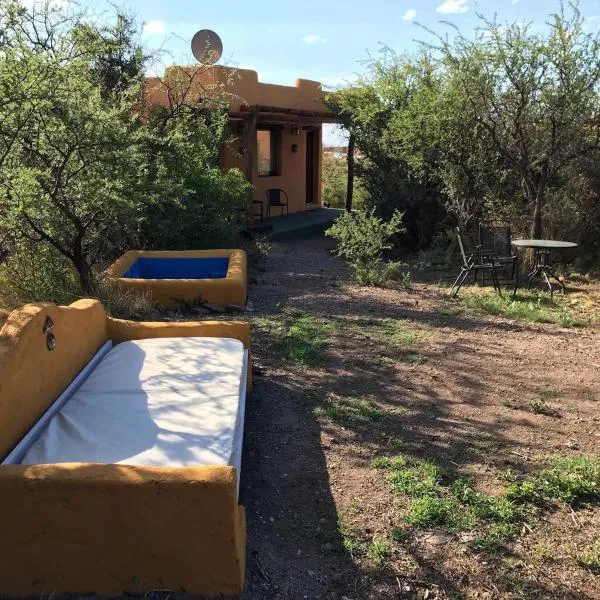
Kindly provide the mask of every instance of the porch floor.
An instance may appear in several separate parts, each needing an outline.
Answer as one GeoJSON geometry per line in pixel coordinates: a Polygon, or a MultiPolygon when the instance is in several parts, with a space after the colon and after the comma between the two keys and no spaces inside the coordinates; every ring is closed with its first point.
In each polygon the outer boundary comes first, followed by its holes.
{"type": "Polygon", "coordinates": [[[273,240],[296,239],[309,236],[315,233],[325,231],[337,218],[343,214],[343,209],[329,208],[321,208],[289,214],[289,217],[283,216],[276,216],[269,219],[251,221],[249,228],[252,232],[261,233],[270,233],[273,240]]]}

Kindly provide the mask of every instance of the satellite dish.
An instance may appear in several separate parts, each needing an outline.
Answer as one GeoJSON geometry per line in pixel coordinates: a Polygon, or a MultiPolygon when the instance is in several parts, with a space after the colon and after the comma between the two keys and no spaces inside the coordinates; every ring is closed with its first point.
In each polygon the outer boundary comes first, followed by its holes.
{"type": "Polygon", "coordinates": [[[222,41],[216,33],[208,29],[204,29],[197,32],[193,37],[191,44],[192,53],[199,63],[208,65],[216,63],[221,57],[223,50],[222,41]]]}

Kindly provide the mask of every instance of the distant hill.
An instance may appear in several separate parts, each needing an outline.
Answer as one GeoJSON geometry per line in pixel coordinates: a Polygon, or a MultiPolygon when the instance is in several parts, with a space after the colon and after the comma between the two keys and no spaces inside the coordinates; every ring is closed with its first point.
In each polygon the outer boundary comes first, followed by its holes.
{"type": "Polygon", "coordinates": [[[347,146],[324,146],[323,148],[323,152],[326,153],[332,153],[330,154],[339,153],[347,153],[347,146]]]}

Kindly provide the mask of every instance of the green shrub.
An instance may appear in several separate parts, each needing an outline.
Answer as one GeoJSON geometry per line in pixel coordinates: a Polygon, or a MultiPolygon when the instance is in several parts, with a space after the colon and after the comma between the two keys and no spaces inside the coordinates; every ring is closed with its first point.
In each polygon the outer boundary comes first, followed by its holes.
{"type": "Polygon", "coordinates": [[[379,285],[400,275],[402,267],[400,263],[389,262],[385,261],[385,252],[392,248],[392,238],[406,230],[402,225],[403,214],[396,210],[387,222],[377,216],[371,211],[362,210],[351,213],[346,213],[341,217],[326,231],[327,235],[337,240],[336,254],[347,261],[357,282],[361,284],[372,285],[379,285]]]}
{"type": "Polygon", "coordinates": [[[258,259],[270,256],[272,251],[272,245],[268,236],[264,235],[255,235],[246,249],[249,260],[258,260],[258,259]]]}
{"type": "Polygon", "coordinates": [[[54,302],[58,304],[69,304],[82,296],[81,290],[74,271],[68,260],[51,246],[22,241],[14,247],[6,260],[0,267],[1,303],[10,309],[31,302],[54,302]]]}
{"type": "MultiPolygon", "coordinates": [[[[331,152],[324,152],[322,164],[322,199],[323,203],[335,208],[345,208],[346,204],[347,182],[347,158],[345,153],[341,155],[337,155],[331,152]]],[[[356,175],[354,181],[353,207],[357,209],[361,209],[365,207],[370,196],[364,187],[360,178],[356,175]]]]}

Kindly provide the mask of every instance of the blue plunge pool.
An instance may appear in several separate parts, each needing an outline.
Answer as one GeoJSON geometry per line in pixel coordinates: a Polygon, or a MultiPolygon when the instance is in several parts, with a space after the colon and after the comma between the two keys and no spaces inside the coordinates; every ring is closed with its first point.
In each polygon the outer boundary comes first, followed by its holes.
{"type": "Polygon", "coordinates": [[[229,257],[194,258],[163,258],[141,257],[136,259],[129,269],[124,273],[123,278],[148,279],[217,279],[226,277],[229,263],[229,257]]]}

